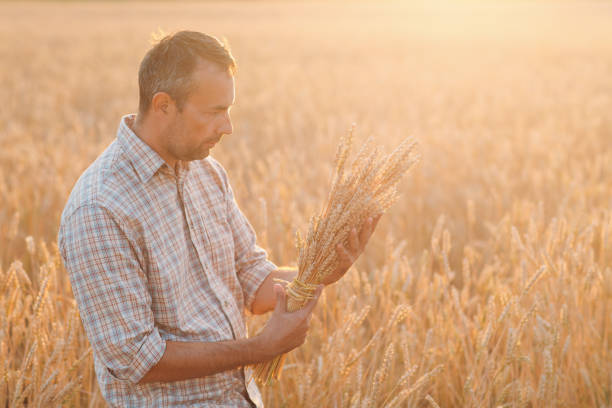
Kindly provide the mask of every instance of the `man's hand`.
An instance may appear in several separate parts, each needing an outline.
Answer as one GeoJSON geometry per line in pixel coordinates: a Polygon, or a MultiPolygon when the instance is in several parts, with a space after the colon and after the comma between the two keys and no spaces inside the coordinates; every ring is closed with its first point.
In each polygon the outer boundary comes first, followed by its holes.
{"type": "Polygon", "coordinates": [[[323,288],[322,284],[318,287],[313,298],[301,309],[295,312],[288,312],[286,309],[286,298],[285,289],[279,284],[275,284],[273,288],[276,295],[276,304],[273,312],[268,322],[260,334],[256,336],[260,351],[270,359],[280,354],[285,353],[303,344],[305,340],[309,326],[313,310],[316,305],[323,288]]]}
{"type": "MultiPolygon", "coordinates": [[[[382,214],[366,221],[358,234],[355,228],[349,235],[349,249],[340,244],[336,248],[340,262],[336,270],[331,275],[326,277],[321,283],[327,285],[334,283],[344,275],[363,251],[378,222],[382,214]]],[[[279,270],[272,272],[264,281],[256,293],[252,306],[252,313],[259,314],[265,313],[273,309],[276,302],[276,296],[273,290],[275,279],[282,279],[291,282],[297,275],[297,269],[278,268],[279,270]]]]}
{"type": "Polygon", "coordinates": [[[343,244],[339,244],[336,246],[339,262],[337,269],[330,275],[325,278],[322,283],[326,285],[332,284],[338,280],[347,272],[363,251],[368,241],[375,229],[382,215],[381,214],[373,218],[371,217],[367,220],[358,235],[356,228],[352,229],[349,235],[349,248],[347,249],[343,244]]]}
{"type": "Polygon", "coordinates": [[[261,333],[252,338],[212,342],[194,342],[166,341],[166,349],[161,359],[138,383],[178,381],[193,378],[198,378],[247,365],[259,363],[270,360],[280,354],[285,353],[303,344],[308,330],[312,312],[322,291],[323,285],[319,286],[314,297],[301,310],[291,313],[286,311],[286,297],[284,289],[281,285],[275,283],[276,304],[273,314],[261,333]]]}

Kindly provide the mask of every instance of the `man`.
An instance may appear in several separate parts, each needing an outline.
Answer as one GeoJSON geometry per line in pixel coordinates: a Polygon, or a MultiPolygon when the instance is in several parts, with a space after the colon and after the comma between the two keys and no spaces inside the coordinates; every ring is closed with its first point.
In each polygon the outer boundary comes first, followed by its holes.
{"type": "MultiPolygon", "coordinates": [[[[62,215],[58,242],[93,353],[97,378],[104,398],[113,406],[262,406],[261,397],[247,366],[271,359],[302,344],[321,288],[303,310],[289,314],[285,309],[285,290],[274,279],[292,280],[296,272],[279,270],[256,244],[254,231],[236,204],[224,168],[208,154],[221,137],[232,133],[230,109],[234,102],[234,60],[227,48],[213,37],[197,32],[182,31],[161,40],[145,56],[139,69],[139,114],[122,117],[116,139],[78,179],[62,215]],[[244,308],[258,314],[275,309],[263,330],[255,337],[246,336],[244,308]]],[[[372,220],[358,233],[353,231],[349,248],[337,247],[342,264],[326,284],[333,283],[344,274],[363,249],[378,220],[372,220]]]]}

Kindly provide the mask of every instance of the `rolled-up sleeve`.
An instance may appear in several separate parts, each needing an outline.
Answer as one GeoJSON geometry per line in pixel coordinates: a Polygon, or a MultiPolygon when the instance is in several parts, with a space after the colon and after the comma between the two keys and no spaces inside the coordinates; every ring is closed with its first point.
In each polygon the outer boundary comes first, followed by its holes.
{"type": "Polygon", "coordinates": [[[116,379],[137,383],[161,358],[165,350],[165,343],[154,324],[150,294],[147,288],[147,278],[138,260],[128,229],[106,209],[96,205],[82,205],[62,222],[58,239],[61,255],[68,273],[86,333],[95,355],[116,379]]]}
{"type": "Polygon", "coordinates": [[[269,274],[274,270],[278,269],[276,265],[268,260],[266,251],[256,244],[256,235],[253,228],[239,208],[234,198],[233,192],[231,187],[228,182],[227,186],[228,192],[228,220],[230,224],[233,236],[235,251],[235,260],[237,271],[237,275],[241,285],[245,301],[245,307],[252,312],[252,306],[257,290],[269,274]]]}

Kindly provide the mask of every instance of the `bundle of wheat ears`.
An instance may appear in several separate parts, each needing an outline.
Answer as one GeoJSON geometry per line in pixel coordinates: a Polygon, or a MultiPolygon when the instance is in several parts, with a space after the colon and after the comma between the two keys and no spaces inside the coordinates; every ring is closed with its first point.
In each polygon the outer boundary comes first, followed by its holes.
{"type": "MultiPolygon", "coordinates": [[[[397,200],[397,185],[401,178],[420,158],[416,142],[411,138],[405,139],[394,151],[387,155],[381,153],[370,137],[364,144],[353,161],[348,174],[345,165],[352,146],[354,125],[340,141],[336,154],[334,174],[330,192],[323,210],[320,215],[311,217],[308,231],[305,241],[297,232],[298,266],[298,276],[287,285],[287,310],[291,312],[301,309],[314,295],[317,285],[336,270],[339,261],[335,248],[340,243],[348,246],[349,234],[352,228],[361,229],[368,218],[374,218],[386,211],[397,200]]],[[[256,365],[254,375],[260,381],[267,384],[278,378],[286,355],[281,355],[270,361],[256,365]]]]}

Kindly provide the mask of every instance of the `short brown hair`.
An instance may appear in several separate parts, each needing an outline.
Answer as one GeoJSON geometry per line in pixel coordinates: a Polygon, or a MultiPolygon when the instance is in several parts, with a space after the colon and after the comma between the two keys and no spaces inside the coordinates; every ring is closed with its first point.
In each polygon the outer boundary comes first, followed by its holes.
{"type": "Polygon", "coordinates": [[[139,90],[139,114],[144,115],[149,109],[154,95],[158,92],[166,92],[175,100],[179,112],[193,87],[192,74],[201,59],[214,64],[234,75],[237,67],[228,46],[212,36],[200,32],[190,31],[180,31],[173,34],[165,36],[148,51],[141,62],[138,74],[139,90]]]}

